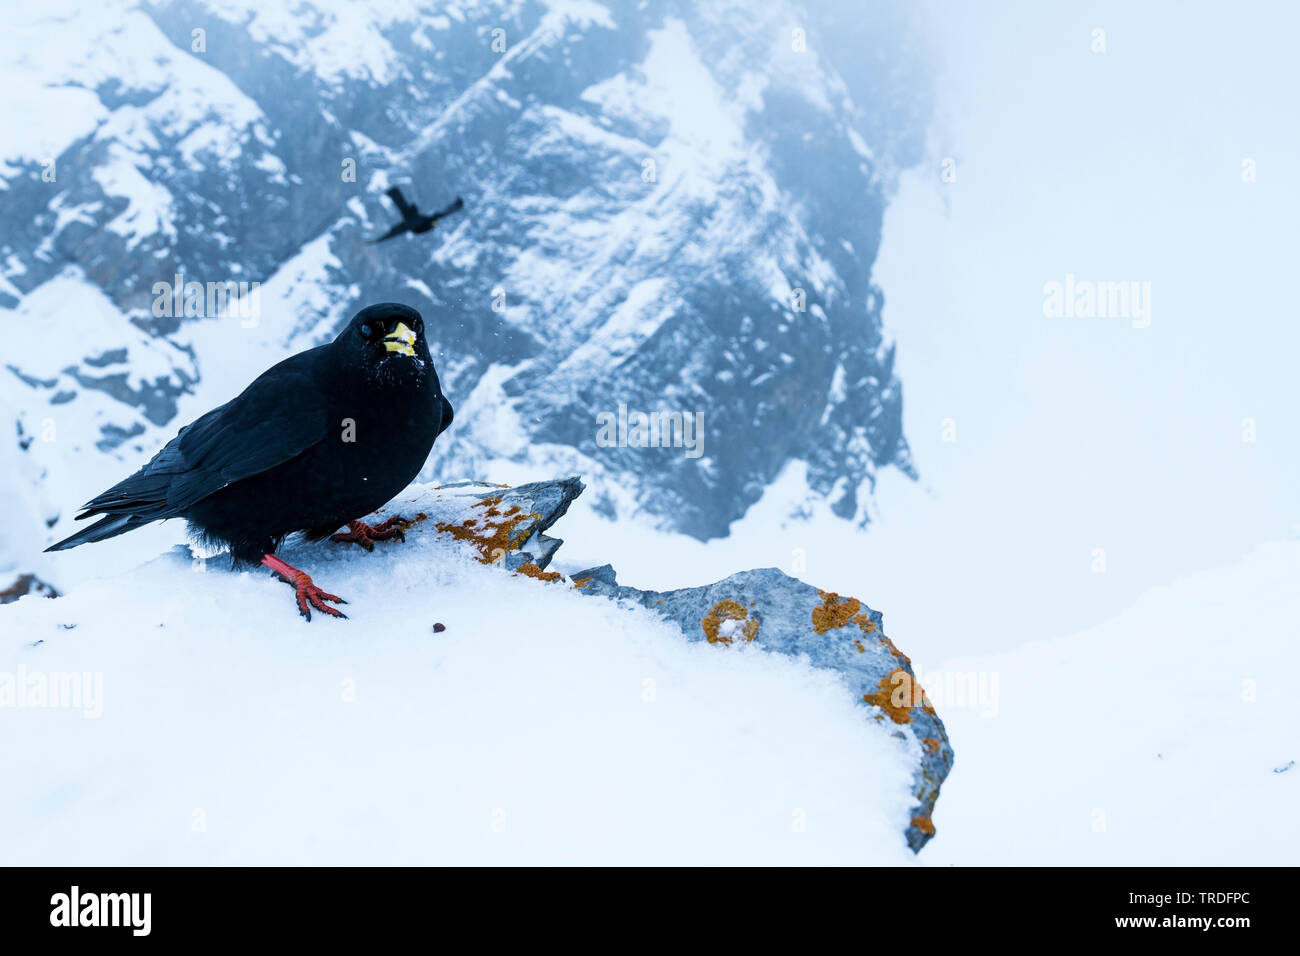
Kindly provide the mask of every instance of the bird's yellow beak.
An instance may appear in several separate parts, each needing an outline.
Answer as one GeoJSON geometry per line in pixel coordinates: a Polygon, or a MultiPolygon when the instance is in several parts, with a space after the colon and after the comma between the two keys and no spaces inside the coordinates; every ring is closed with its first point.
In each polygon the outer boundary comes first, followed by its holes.
{"type": "Polygon", "coordinates": [[[408,356],[414,356],[414,344],[416,340],[416,335],[405,323],[399,323],[394,330],[383,339],[386,350],[399,353],[408,356]]]}

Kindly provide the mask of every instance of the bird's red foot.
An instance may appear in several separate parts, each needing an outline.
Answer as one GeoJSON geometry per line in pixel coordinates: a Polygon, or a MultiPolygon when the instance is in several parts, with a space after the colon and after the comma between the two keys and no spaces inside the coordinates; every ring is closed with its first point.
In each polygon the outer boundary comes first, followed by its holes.
{"type": "Polygon", "coordinates": [[[341,618],[347,618],[345,614],[326,603],[347,604],[348,602],[340,597],[324,591],[315,585],[308,574],[295,568],[270,553],[263,556],[262,563],[295,588],[295,598],[300,614],[310,622],[312,607],[330,616],[341,618]]]}
{"type": "Polygon", "coordinates": [[[377,525],[372,526],[358,520],[348,522],[349,531],[333,535],[331,540],[342,543],[355,543],[372,552],[375,541],[394,539],[405,541],[404,531],[412,523],[401,516],[394,516],[377,525]]]}

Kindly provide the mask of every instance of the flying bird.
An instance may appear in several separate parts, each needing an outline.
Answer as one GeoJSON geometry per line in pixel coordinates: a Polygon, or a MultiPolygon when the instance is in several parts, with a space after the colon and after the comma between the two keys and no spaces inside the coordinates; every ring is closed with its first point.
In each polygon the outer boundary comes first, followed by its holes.
{"type": "Polygon", "coordinates": [[[333,342],[297,354],[269,368],[235,398],[189,424],[140,470],[88,502],[77,520],[100,516],[92,525],[46,549],[54,552],[106,539],[156,521],[176,517],[186,519],[194,536],[208,544],[228,547],[235,567],[264,565],[294,587],[298,611],[309,621],[312,608],[334,617],[346,617],[334,605],[348,602],[315,586],[310,576],[274,554],[287,536],[298,531],[314,542],[330,537],[372,550],[374,541],[401,537],[409,522],[397,515],[373,527],[359,520],[391,500],[417,476],[437,438],[453,421],[453,408],[442,392],[417,309],[385,302],[360,310],[333,342]]]}
{"type": "Polygon", "coordinates": [[[440,219],[460,210],[464,204],[460,197],[441,211],[428,215],[421,214],[416,206],[407,201],[398,187],[394,186],[389,188],[386,192],[403,219],[383,235],[370,241],[374,243],[385,241],[408,231],[414,234],[422,234],[430,231],[440,219]]]}

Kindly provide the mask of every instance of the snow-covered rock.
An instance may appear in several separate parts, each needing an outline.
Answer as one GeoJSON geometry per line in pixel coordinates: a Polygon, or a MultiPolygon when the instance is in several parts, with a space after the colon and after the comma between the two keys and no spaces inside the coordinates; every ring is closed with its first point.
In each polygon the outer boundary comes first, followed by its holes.
{"type": "Polygon", "coordinates": [[[510,488],[491,484],[413,485],[380,513],[410,519],[405,543],[381,542],[371,554],[349,545],[288,543],[281,555],[350,602],[346,621],[300,619],[287,587],[262,569],[232,574],[221,556],[204,560],[179,547],[140,567],[81,584],[56,600],[28,596],[0,609],[0,752],[7,783],[0,791],[0,863],[776,863],[909,864],[915,845],[920,710],[915,723],[871,719],[859,698],[864,663],[889,668],[876,611],[847,615],[828,601],[823,633],[808,626],[801,651],[775,605],[755,606],[762,630],[752,642],[722,606],[714,641],[684,640],[678,623],[626,594],[603,596],[547,568],[558,542],[545,534],[582,488],[576,478],[510,488]]]}
{"type": "MultiPolygon", "coordinates": [[[[935,833],[932,816],[941,785],[951,769],[954,755],[945,728],[917,679],[909,659],[883,631],[883,616],[856,598],[819,590],[774,568],[742,572],[707,586],[659,592],[618,586],[612,565],[573,573],[570,581],[582,593],[644,607],[676,625],[686,639],[725,647],[753,643],[767,653],[786,655],[841,675],[849,692],[908,748],[913,765],[913,805],[905,828],[910,846],[918,852],[935,833]]],[[[470,482],[442,488],[444,493],[454,489],[473,502],[449,519],[442,498],[443,518],[434,526],[470,546],[480,559],[559,584],[566,577],[546,569],[562,541],[543,534],[562,516],[584,488],[577,477],[504,489],[470,482]]]]}
{"type": "Polygon", "coordinates": [[[586,593],[629,601],[646,607],[674,622],[688,639],[726,646],[754,642],[766,652],[790,656],[842,675],[852,695],[871,711],[872,718],[907,744],[914,764],[914,798],[906,830],[909,846],[918,851],[935,833],[932,815],[941,786],[952,766],[953,752],[943,724],[914,674],[910,661],[883,632],[882,615],[853,597],[821,591],[774,568],[740,572],[708,586],[662,592],[617,586],[611,566],[573,575],[574,582],[586,593]]]}

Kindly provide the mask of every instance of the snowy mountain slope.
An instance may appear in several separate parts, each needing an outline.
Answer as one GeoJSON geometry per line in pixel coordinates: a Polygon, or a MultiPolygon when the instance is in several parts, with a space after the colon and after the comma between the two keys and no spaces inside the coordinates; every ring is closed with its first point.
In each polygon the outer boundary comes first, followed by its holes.
{"type": "Polygon", "coordinates": [[[1300,853],[1300,829],[1294,812],[1300,797],[1300,646],[1290,599],[1300,575],[1300,540],[1266,544],[1238,564],[1184,578],[1150,592],[1118,618],[1069,638],[1033,643],[1007,654],[949,660],[936,670],[918,672],[961,752],[935,817],[943,836],[927,851],[926,862],[1040,865],[1067,862],[1091,865],[1293,865],[1300,853]]]}
{"type": "MultiPolygon", "coordinates": [[[[62,438],[25,449],[48,486],[38,491],[42,520],[68,521],[70,507],[99,490],[99,476],[129,471],[190,417],[220,403],[282,354],[321,342],[362,303],[396,297],[424,310],[459,422],[430,468],[465,476],[504,462],[540,477],[564,468],[588,474],[607,514],[641,511],[699,538],[721,535],[791,460],[806,461],[810,487],[846,517],[866,516],[862,492],[882,465],[912,467],[900,427],[901,390],[881,322],[882,295],[870,282],[884,205],[900,163],[914,161],[926,91],[889,82],[895,54],[886,41],[852,57],[819,34],[818,14],[779,4],[571,3],[395,4],[376,7],[234,2],[82,5],[66,0],[21,14],[0,48],[0,64],[24,84],[0,171],[0,322],[10,331],[37,321],[63,330],[55,343],[6,355],[1,403],[28,436],[53,419],[62,438]],[[679,447],[607,447],[597,441],[596,414],[620,409],[702,415],[702,454],[688,458],[679,447]],[[156,283],[260,281],[260,313],[252,327],[233,314],[157,314],[156,283]],[[467,209],[429,237],[368,245],[394,215],[381,189],[397,181],[426,209],[461,194],[467,209]],[[66,283],[83,283],[96,304],[90,316],[66,283]]],[[[893,15],[880,20],[884,38],[906,31],[893,15]]],[[[35,547],[0,564],[36,566],[35,547]]]]}
{"type": "Polygon", "coordinates": [[[349,600],[349,621],[299,619],[288,587],[262,571],[236,574],[174,550],[134,570],[82,584],[60,599],[26,598],[0,609],[0,754],[10,784],[0,790],[0,860],[7,864],[164,863],[833,863],[892,866],[915,864],[903,834],[912,801],[913,756],[892,734],[893,724],[868,721],[838,675],[747,645],[692,644],[655,614],[479,562],[474,551],[436,530],[451,493],[414,485],[389,508],[428,515],[401,544],[382,545],[370,554],[344,545],[289,546],[284,555],[349,600]],[[65,689],[58,708],[38,703],[38,687],[65,689]]]}

